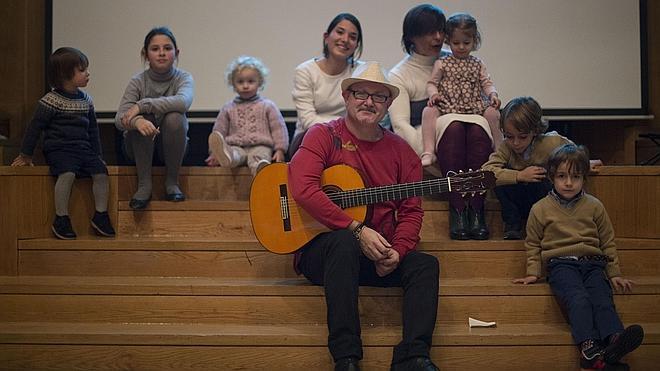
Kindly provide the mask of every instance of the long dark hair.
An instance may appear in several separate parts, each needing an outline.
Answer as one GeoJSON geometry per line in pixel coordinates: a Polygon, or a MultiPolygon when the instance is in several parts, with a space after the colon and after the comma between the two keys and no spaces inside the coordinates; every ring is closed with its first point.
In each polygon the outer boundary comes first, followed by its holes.
{"type": "MultiPolygon", "coordinates": [[[[348,59],[348,62],[353,68],[355,60],[359,59],[361,55],[363,48],[363,43],[362,29],[359,20],[353,14],[349,13],[341,13],[335,16],[328,26],[325,34],[330,34],[340,21],[346,20],[352,23],[356,28],[358,32],[357,41],[357,45],[354,53],[350,55],[348,59]]],[[[328,47],[324,39],[323,44],[323,55],[327,58],[329,54],[328,47]]]]}

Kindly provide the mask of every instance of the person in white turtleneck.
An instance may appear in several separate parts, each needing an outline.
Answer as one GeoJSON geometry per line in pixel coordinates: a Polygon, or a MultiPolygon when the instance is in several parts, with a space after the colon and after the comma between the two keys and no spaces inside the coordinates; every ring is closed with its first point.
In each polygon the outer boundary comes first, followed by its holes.
{"type": "Polygon", "coordinates": [[[187,142],[188,121],[185,114],[192,104],[194,87],[193,79],[191,74],[174,66],[179,54],[174,34],[166,27],[155,27],[146,35],[141,53],[144,62],[148,63],[149,68],[131,78],[122,98],[115,119],[116,128],[124,131],[126,155],[135,160],[138,180],[138,187],[129,204],[132,209],[144,209],[152,197],[152,185],[151,172],[154,147],[159,146],[158,152],[166,168],[165,187],[167,200],[176,202],[185,200],[185,196],[179,187],[178,176],[183,159],[187,142]]]}
{"type": "MultiPolygon", "coordinates": [[[[431,77],[434,62],[445,53],[442,49],[445,39],[445,29],[446,19],[442,10],[434,5],[422,4],[409,9],[404,19],[402,41],[404,49],[408,55],[389,71],[388,80],[399,87],[400,94],[390,107],[389,115],[393,130],[407,141],[420,156],[423,152],[421,128],[422,111],[428,102],[427,83],[431,77]]],[[[451,114],[442,116],[436,122],[436,157],[442,173],[454,172],[470,169],[479,169],[492,151],[492,135],[487,123],[474,122],[473,115],[451,114]]],[[[458,193],[451,193],[449,197],[450,211],[450,239],[474,239],[481,240],[489,238],[489,233],[484,216],[484,197],[478,194],[467,201],[458,193]]]]}

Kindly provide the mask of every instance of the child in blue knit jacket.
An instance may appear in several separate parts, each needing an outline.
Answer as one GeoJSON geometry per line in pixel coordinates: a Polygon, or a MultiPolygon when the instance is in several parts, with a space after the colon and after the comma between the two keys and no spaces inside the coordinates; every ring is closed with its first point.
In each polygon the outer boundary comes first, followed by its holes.
{"type": "Polygon", "coordinates": [[[86,87],[89,81],[88,59],[82,52],[74,48],[63,47],[56,50],[50,57],[48,63],[48,77],[52,90],[39,100],[34,116],[26,131],[19,155],[12,162],[11,166],[33,166],[32,156],[36,145],[43,131],[43,152],[51,174],[57,177],[54,193],[55,211],[56,215],[52,227],[54,235],[61,239],[75,239],[76,235],[72,227],[68,213],[68,206],[71,189],[76,177],[92,176],[96,212],[90,223],[100,236],[113,237],[115,233],[107,213],[109,188],[106,164],[102,161],[99,132],[92,100],[89,95],[78,88],[86,87]]]}

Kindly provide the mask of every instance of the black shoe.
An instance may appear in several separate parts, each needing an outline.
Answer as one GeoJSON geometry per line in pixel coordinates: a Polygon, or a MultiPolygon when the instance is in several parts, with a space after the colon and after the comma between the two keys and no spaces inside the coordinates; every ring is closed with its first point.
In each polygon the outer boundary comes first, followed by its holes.
{"type": "Polygon", "coordinates": [[[618,362],[616,363],[610,364],[606,364],[604,368],[603,367],[603,371],[630,371],[630,368],[628,364],[618,362]]]}
{"type": "Polygon", "coordinates": [[[470,239],[479,240],[487,240],[489,237],[489,231],[485,219],[485,213],[483,209],[478,210],[473,210],[471,206],[469,209],[468,218],[469,227],[468,231],[470,239]]]}
{"type": "Polygon", "coordinates": [[[631,352],[641,345],[644,337],[644,332],[642,327],[638,325],[631,325],[622,332],[618,334],[614,334],[610,336],[609,345],[604,349],[603,356],[606,363],[613,364],[619,361],[622,357],[631,352]]]}
{"type": "Polygon", "coordinates": [[[107,212],[100,212],[96,211],[91,221],[91,225],[95,230],[98,235],[108,237],[115,237],[115,231],[111,223],[109,216],[107,212]]]}
{"type": "Polygon", "coordinates": [[[580,367],[583,369],[603,369],[605,365],[602,355],[603,355],[603,349],[598,343],[591,339],[581,342],[580,349],[580,367]]]}
{"type": "Polygon", "coordinates": [[[503,239],[508,240],[521,240],[522,238],[522,233],[521,228],[519,224],[511,224],[505,223],[503,238],[503,239]]]}
{"type": "Polygon", "coordinates": [[[132,198],[129,203],[129,207],[134,210],[141,210],[146,208],[150,201],[150,198],[143,200],[132,198]]]}
{"type": "Polygon", "coordinates": [[[439,371],[439,368],[427,357],[415,357],[396,364],[392,365],[390,370],[393,371],[439,371]]]}
{"type": "Polygon", "coordinates": [[[468,212],[466,207],[460,213],[454,208],[450,206],[450,212],[449,216],[450,226],[450,238],[454,240],[468,240],[470,237],[468,233],[468,212]]]}
{"type": "Polygon", "coordinates": [[[167,201],[176,202],[184,201],[185,200],[185,196],[183,193],[177,192],[177,193],[166,194],[166,199],[167,201]]]}
{"type": "Polygon", "coordinates": [[[335,371],[358,371],[360,370],[359,365],[359,361],[357,358],[353,357],[346,357],[348,358],[343,358],[338,360],[335,364],[335,371]]]}
{"type": "Polygon", "coordinates": [[[70,219],[68,215],[60,216],[56,216],[52,226],[52,230],[56,237],[65,240],[69,240],[76,239],[77,236],[72,227],[70,219]]]}

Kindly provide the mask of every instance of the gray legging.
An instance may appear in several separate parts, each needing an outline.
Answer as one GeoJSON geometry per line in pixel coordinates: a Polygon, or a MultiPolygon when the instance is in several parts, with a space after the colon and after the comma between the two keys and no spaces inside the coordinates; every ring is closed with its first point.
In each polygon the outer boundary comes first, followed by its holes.
{"type": "Polygon", "coordinates": [[[138,180],[138,187],[133,199],[144,200],[151,198],[152,188],[152,162],[155,146],[159,145],[166,171],[165,184],[167,194],[180,193],[180,189],[178,185],[178,176],[185,152],[187,141],[188,121],[185,115],[177,112],[168,112],[159,121],[152,115],[145,115],[146,119],[150,121],[160,129],[160,134],[155,138],[142,136],[137,130],[129,130],[125,136],[127,157],[135,161],[138,180]]]}

